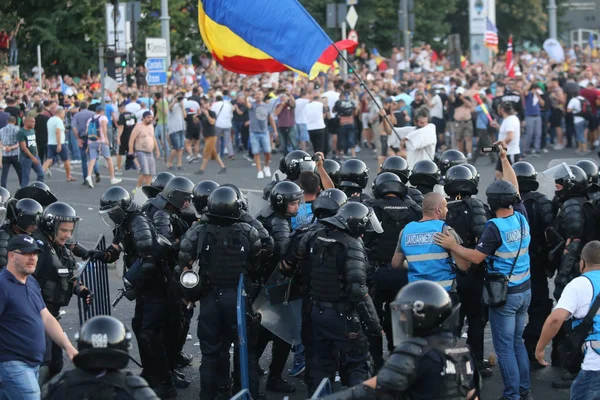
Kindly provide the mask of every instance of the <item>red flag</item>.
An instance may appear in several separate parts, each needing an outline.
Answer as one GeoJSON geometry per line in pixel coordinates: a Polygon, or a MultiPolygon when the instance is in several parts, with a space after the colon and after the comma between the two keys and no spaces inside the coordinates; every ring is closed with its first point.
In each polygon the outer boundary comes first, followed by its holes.
{"type": "Polygon", "coordinates": [[[506,65],[505,67],[507,72],[507,76],[511,78],[515,78],[515,74],[513,58],[512,36],[513,35],[509,36],[508,45],[506,55],[506,65]]]}

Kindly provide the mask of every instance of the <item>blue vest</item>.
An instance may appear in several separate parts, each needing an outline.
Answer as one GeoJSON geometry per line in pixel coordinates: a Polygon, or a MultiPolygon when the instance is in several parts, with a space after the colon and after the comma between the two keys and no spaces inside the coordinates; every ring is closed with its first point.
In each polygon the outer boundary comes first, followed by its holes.
{"type": "Polygon", "coordinates": [[[434,243],[433,239],[433,235],[443,231],[444,221],[438,220],[430,220],[422,222],[411,222],[405,226],[401,240],[401,247],[408,264],[408,278],[409,282],[424,280],[436,282],[449,291],[452,287],[456,276],[454,263],[447,250],[434,243]]]}
{"type": "Polygon", "coordinates": [[[487,257],[488,264],[493,271],[508,276],[512,267],[515,257],[519,254],[513,273],[508,284],[509,287],[520,285],[530,279],[530,259],[528,249],[531,240],[529,225],[524,215],[515,211],[512,216],[504,218],[494,218],[488,221],[486,225],[492,223],[498,228],[502,242],[501,246],[496,250],[495,254],[487,257]],[[521,241],[521,225],[523,235],[522,244],[521,241]],[[521,242],[521,250],[519,252],[519,247],[521,242]]]}
{"type": "Polygon", "coordinates": [[[291,218],[291,227],[294,231],[296,228],[305,224],[309,224],[313,221],[312,203],[302,203],[296,216],[291,218]]]}
{"type": "MultiPolygon", "coordinates": [[[[586,337],[585,341],[593,343],[589,343],[596,353],[600,354],[600,315],[598,312],[593,319],[593,325],[592,332],[586,337]]],[[[593,287],[593,294],[592,298],[590,302],[590,307],[600,292],[600,270],[585,272],[583,275],[584,276],[589,279],[593,287]]],[[[573,328],[580,324],[584,319],[574,319],[572,322],[572,326],[573,328]]],[[[588,346],[584,349],[587,350],[588,346]]]]}

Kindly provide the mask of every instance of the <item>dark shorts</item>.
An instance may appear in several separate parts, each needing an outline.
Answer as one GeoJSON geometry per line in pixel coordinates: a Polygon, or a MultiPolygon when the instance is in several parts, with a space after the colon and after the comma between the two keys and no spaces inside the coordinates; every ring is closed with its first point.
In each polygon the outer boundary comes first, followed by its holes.
{"type": "Polygon", "coordinates": [[[120,140],[121,144],[119,145],[118,154],[118,155],[125,156],[128,154],[129,147],[129,143],[130,135],[126,136],[122,135],[120,140]]]}
{"type": "Polygon", "coordinates": [[[47,158],[49,159],[53,159],[58,155],[63,162],[69,160],[68,153],[68,145],[66,144],[62,144],[60,152],[57,152],[57,145],[48,145],[48,153],[47,158]]]}
{"type": "Polygon", "coordinates": [[[185,139],[192,140],[199,140],[200,138],[200,132],[199,130],[195,130],[189,131],[191,130],[186,130],[185,137],[185,139]]]}
{"type": "Polygon", "coordinates": [[[435,126],[436,128],[436,132],[438,135],[446,133],[445,132],[446,123],[444,119],[440,119],[432,116],[431,121],[435,126]]]}
{"type": "MultiPolygon", "coordinates": [[[[515,154],[517,155],[509,155],[508,158],[511,165],[512,165],[516,162],[518,162],[521,158],[520,154],[515,154]]],[[[500,159],[498,159],[496,164],[495,169],[497,171],[502,172],[502,163],[500,159]]]]}
{"type": "Polygon", "coordinates": [[[565,114],[561,111],[563,110],[556,109],[551,110],[551,115],[549,120],[551,128],[562,127],[563,119],[565,114]]]}

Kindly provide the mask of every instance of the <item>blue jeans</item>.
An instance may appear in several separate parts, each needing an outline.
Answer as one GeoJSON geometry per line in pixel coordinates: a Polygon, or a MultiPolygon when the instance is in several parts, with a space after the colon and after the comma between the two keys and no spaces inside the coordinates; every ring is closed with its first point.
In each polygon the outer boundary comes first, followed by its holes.
{"type": "Polygon", "coordinates": [[[168,131],[168,127],[165,123],[164,130],[163,129],[163,124],[161,123],[157,124],[154,131],[156,140],[161,151],[161,156],[169,155],[169,146],[168,141],[166,138],[166,132],[168,131]],[[162,139],[164,138],[164,144],[162,140],[162,139]]]}
{"type": "MultiPolygon", "coordinates": [[[[82,140],[83,144],[79,149],[81,157],[81,163],[84,180],[88,175],[88,155],[87,150],[88,144],[88,140],[86,139],[87,140],[82,140]]],[[[98,163],[94,163],[94,173],[98,173],[98,163]]]]}
{"type": "Polygon", "coordinates": [[[600,371],[581,370],[571,385],[570,396],[570,400],[600,400],[600,371]]]}
{"type": "Polygon", "coordinates": [[[18,57],[18,49],[14,48],[12,48],[10,49],[10,53],[9,55],[10,59],[9,61],[11,66],[15,66],[17,65],[18,57]]]}
{"type": "Polygon", "coordinates": [[[39,366],[33,367],[26,363],[21,361],[9,361],[0,363],[0,400],[36,400],[40,399],[40,388],[38,382],[39,370],[39,366]]]}
{"type": "Polygon", "coordinates": [[[77,138],[75,134],[73,129],[70,129],[68,133],[68,146],[70,153],[70,159],[73,160],[81,160],[80,152],[79,150],[77,138]]]}
{"type": "Polygon", "coordinates": [[[36,156],[36,159],[40,162],[36,165],[34,165],[32,160],[28,157],[24,157],[20,160],[21,170],[21,187],[27,186],[29,184],[30,174],[31,168],[35,171],[37,175],[37,181],[44,182],[44,172],[42,167],[42,163],[39,157],[36,156]]]}
{"type": "Polygon", "coordinates": [[[294,346],[293,349],[294,354],[293,358],[294,362],[294,366],[300,365],[305,363],[305,349],[304,345],[301,343],[299,344],[294,346]]]}
{"type": "Polygon", "coordinates": [[[531,301],[531,289],[522,293],[508,294],[506,304],[501,307],[489,307],[489,318],[494,348],[496,352],[500,369],[504,384],[503,396],[510,400],[520,400],[520,391],[530,390],[530,381],[529,360],[522,336],[527,318],[527,311],[531,301]]]}
{"type": "Polygon", "coordinates": [[[575,123],[574,125],[577,143],[586,143],[584,134],[585,130],[588,126],[588,124],[586,120],[583,121],[578,123],[575,123]]]}

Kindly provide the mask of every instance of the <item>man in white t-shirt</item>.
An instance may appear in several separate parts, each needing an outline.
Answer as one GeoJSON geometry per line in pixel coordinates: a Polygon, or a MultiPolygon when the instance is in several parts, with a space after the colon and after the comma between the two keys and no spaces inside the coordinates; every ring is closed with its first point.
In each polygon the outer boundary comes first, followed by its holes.
{"type": "MultiPolygon", "coordinates": [[[[498,108],[499,113],[503,120],[502,125],[498,125],[496,121],[491,122],[491,126],[499,130],[498,141],[504,141],[507,145],[507,157],[511,165],[520,160],[520,133],[521,125],[520,121],[516,115],[511,102],[503,102],[498,108]]],[[[496,179],[503,179],[502,166],[499,159],[495,169],[496,171],[496,179]]]]}
{"type": "MultiPolygon", "coordinates": [[[[586,244],[581,253],[580,270],[583,275],[576,278],[567,284],[555,308],[545,321],[535,352],[536,359],[543,367],[550,364],[544,360],[545,349],[549,343],[557,334],[564,323],[579,323],[588,313],[596,295],[600,292],[600,241],[591,241],[586,244]]],[[[579,373],[571,385],[570,400],[595,400],[600,399],[600,342],[600,315],[594,316],[592,332],[586,339],[584,343],[584,359],[579,373]]]]}
{"type": "Polygon", "coordinates": [[[218,145],[217,150],[222,158],[225,154],[225,149],[230,159],[234,159],[234,153],[231,133],[232,129],[233,111],[233,107],[231,103],[224,99],[222,95],[216,95],[216,102],[211,106],[211,110],[217,115],[215,126],[215,132],[218,139],[218,145]],[[221,140],[224,140],[224,146],[221,145],[221,140]]]}
{"type": "Polygon", "coordinates": [[[587,100],[581,96],[577,96],[570,99],[567,105],[567,112],[573,115],[574,130],[576,134],[577,148],[577,154],[587,154],[587,128],[586,119],[580,115],[582,114],[583,104],[587,100]]]}
{"type": "Polygon", "coordinates": [[[126,111],[133,113],[131,114],[135,114],[141,109],[141,105],[137,102],[138,98],[138,94],[137,93],[133,93],[128,97],[130,97],[130,101],[126,106],[126,111]]]}
{"type": "Polygon", "coordinates": [[[310,93],[304,88],[301,93],[301,97],[297,98],[295,101],[294,117],[298,134],[298,138],[299,148],[302,150],[306,150],[306,145],[310,139],[307,127],[307,119],[305,110],[306,106],[310,101],[310,93]]]}

